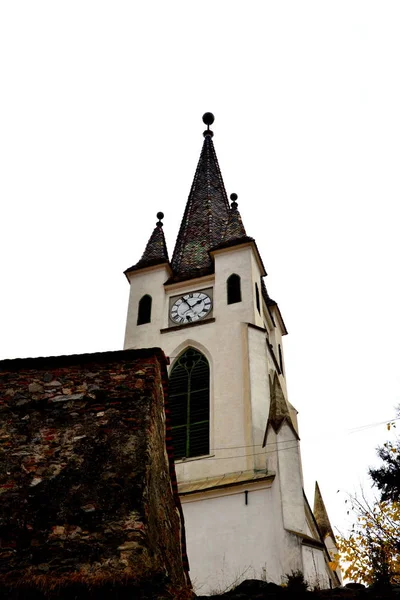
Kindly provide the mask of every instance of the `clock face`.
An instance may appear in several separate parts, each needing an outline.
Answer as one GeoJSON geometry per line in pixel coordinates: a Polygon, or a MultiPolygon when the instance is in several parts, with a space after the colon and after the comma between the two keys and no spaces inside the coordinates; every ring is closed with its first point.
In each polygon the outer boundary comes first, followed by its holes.
{"type": "Polygon", "coordinates": [[[185,295],[175,301],[171,308],[170,317],[172,321],[178,324],[188,324],[202,319],[208,315],[212,307],[212,302],[210,297],[204,292],[192,292],[185,295]]]}

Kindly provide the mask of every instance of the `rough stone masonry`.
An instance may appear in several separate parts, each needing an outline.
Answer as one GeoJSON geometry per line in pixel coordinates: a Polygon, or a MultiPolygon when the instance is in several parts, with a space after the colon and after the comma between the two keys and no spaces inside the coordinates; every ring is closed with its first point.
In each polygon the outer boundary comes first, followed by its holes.
{"type": "Polygon", "coordinates": [[[86,590],[122,582],[133,585],[149,579],[177,587],[185,586],[188,581],[182,551],[184,540],[183,519],[177,492],[173,459],[166,446],[164,399],[167,377],[165,356],[159,348],[44,358],[7,360],[0,362],[0,585],[1,590],[33,588],[44,590],[61,589],[77,585],[86,590]]]}

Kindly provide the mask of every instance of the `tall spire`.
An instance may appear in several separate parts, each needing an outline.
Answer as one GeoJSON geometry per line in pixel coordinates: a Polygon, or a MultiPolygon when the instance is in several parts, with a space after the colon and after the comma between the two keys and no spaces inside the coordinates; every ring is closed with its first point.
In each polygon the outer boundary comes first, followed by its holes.
{"type": "Polygon", "coordinates": [[[151,235],[141,258],[136,264],[126,270],[125,274],[129,272],[159,264],[168,263],[169,261],[166,243],[163,228],[162,220],[165,215],[161,212],[157,212],[157,218],[158,220],[156,226],[151,235]]]}
{"type": "Polygon", "coordinates": [[[316,481],[315,488],[314,503],[314,507],[313,512],[319,528],[324,540],[329,535],[335,543],[335,538],[325,505],[320,490],[318,483],[316,481]]]}
{"type": "Polygon", "coordinates": [[[207,125],[207,129],[204,133],[204,142],[178,235],[172,259],[171,265],[176,279],[188,279],[212,272],[213,266],[209,253],[210,249],[217,246],[221,243],[225,232],[230,210],[229,204],[212,139],[213,133],[209,128],[215,117],[210,113],[204,113],[203,122],[207,125]]]}

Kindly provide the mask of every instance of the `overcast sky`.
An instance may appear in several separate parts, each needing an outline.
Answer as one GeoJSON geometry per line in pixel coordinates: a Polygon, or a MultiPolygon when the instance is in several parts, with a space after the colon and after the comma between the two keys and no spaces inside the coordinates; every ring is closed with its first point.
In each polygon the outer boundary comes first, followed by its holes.
{"type": "Polygon", "coordinates": [[[215,113],[214,142],[228,193],[236,192],[247,233],[255,238],[266,266],[268,292],[279,303],[289,334],[285,339],[285,358],[290,399],[299,411],[306,492],[312,502],[314,482],[317,478],[334,526],[345,527],[344,492],[369,483],[365,471],[375,460],[375,448],[389,436],[384,424],[358,431],[362,426],[390,420],[400,402],[399,338],[400,334],[399,238],[400,156],[400,5],[398,1],[243,1],[227,0],[179,1],[14,1],[0,3],[0,169],[2,285],[0,319],[0,358],[10,358],[122,349],[129,287],[122,271],[139,259],[161,209],[165,213],[164,228],[171,254],[203,140],[202,113],[215,113]]]}

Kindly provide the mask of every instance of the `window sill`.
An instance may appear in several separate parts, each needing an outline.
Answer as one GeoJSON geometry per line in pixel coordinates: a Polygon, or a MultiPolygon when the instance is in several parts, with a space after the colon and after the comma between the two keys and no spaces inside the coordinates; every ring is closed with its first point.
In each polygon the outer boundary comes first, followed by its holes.
{"type": "Polygon", "coordinates": [[[215,456],[216,455],[210,454],[206,454],[208,455],[204,455],[193,457],[191,457],[183,459],[178,459],[174,461],[176,465],[177,464],[184,464],[188,462],[191,462],[208,458],[211,458],[215,456]]]}

